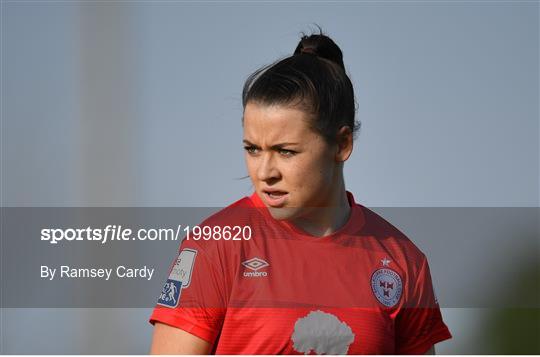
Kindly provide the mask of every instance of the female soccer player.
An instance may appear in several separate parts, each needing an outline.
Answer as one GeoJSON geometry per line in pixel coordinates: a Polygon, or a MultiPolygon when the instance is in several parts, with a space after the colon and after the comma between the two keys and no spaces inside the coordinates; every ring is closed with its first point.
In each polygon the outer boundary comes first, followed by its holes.
{"type": "Polygon", "coordinates": [[[234,203],[204,221],[193,235],[184,239],[150,320],[155,326],[151,352],[162,354],[413,354],[434,353],[434,344],[452,337],[443,321],[433,290],[428,263],[424,254],[400,231],[375,213],[355,201],[353,194],[345,190],[343,166],[353,150],[353,137],[359,126],[356,122],[353,86],[345,71],[341,50],[330,38],[321,33],[302,37],[293,55],[258,70],[248,78],[243,91],[243,134],[247,169],[254,188],[253,194],[234,203]]]}

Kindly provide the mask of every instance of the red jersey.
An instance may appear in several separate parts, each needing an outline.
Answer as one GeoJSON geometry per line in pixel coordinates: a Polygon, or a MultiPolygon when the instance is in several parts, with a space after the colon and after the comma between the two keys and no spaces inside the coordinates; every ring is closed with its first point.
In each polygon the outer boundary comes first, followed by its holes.
{"type": "Polygon", "coordinates": [[[250,240],[204,240],[184,239],[150,320],[151,324],[158,321],[184,330],[209,342],[214,354],[423,354],[434,344],[452,337],[442,318],[433,290],[428,263],[424,254],[400,231],[374,212],[355,202],[352,194],[347,191],[351,212],[348,221],[341,229],[326,237],[314,237],[286,221],[275,220],[256,193],[238,201],[205,220],[200,226],[250,226],[250,240]]]}

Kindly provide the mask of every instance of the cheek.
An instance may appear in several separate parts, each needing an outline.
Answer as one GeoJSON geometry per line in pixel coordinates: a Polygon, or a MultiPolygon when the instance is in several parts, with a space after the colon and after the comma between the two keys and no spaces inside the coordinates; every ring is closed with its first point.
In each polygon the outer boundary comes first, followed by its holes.
{"type": "Polygon", "coordinates": [[[304,167],[301,169],[303,173],[310,173],[310,175],[317,178],[317,180],[326,181],[333,176],[334,168],[334,163],[329,156],[328,152],[321,152],[319,153],[314,153],[307,162],[304,163],[304,167]]]}
{"type": "Polygon", "coordinates": [[[254,160],[247,155],[245,157],[245,162],[248,174],[253,180],[254,176],[254,175],[256,171],[256,168],[254,160]]]}
{"type": "Polygon", "coordinates": [[[299,189],[306,190],[319,190],[323,187],[331,185],[333,181],[333,166],[326,156],[315,156],[307,160],[300,161],[291,166],[284,176],[294,180],[294,182],[299,189]]]}

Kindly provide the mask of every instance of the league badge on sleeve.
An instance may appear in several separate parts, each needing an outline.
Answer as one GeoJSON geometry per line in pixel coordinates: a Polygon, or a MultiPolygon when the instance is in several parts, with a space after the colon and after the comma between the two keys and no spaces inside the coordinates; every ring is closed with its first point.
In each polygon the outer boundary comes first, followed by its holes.
{"type": "Polygon", "coordinates": [[[371,281],[371,285],[372,291],[379,302],[387,307],[391,307],[397,304],[402,294],[402,281],[398,273],[391,269],[387,268],[382,268],[377,270],[372,274],[371,281]]]}
{"type": "Polygon", "coordinates": [[[178,306],[182,288],[186,288],[190,285],[192,272],[197,252],[197,250],[185,248],[180,253],[160,294],[157,305],[160,305],[173,308],[178,306]]]}

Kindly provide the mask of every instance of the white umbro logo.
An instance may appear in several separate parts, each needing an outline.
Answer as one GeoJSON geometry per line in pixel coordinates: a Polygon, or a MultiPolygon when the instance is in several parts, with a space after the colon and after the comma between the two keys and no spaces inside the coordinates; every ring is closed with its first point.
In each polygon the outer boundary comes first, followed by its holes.
{"type": "Polygon", "coordinates": [[[242,261],[242,265],[252,270],[256,271],[262,268],[269,266],[269,264],[265,261],[264,260],[257,257],[250,259],[243,262],[242,261]]]}
{"type": "Polygon", "coordinates": [[[268,274],[269,273],[263,271],[259,272],[258,270],[265,268],[269,266],[269,263],[262,259],[257,257],[252,258],[241,263],[243,266],[253,271],[244,271],[243,275],[245,276],[243,277],[254,277],[267,276],[268,274]]]}

